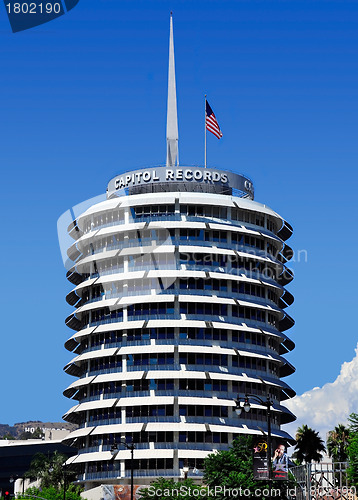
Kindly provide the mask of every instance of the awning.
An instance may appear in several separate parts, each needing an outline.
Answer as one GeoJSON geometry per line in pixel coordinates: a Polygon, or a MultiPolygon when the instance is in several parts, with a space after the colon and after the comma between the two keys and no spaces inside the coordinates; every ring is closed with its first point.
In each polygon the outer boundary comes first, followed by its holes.
{"type": "Polygon", "coordinates": [[[118,354],[122,355],[126,354],[147,353],[170,353],[174,352],[174,345],[152,344],[154,345],[140,345],[128,346],[120,348],[119,352],[118,354]]]}
{"type": "Polygon", "coordinates": [[[236,349],[238,355],[241,356],[249,357],[254,358],[277,361],[281,361],[280,357],[276,355],[276,356],[270,353],[263,354],[246,350],[242,350],[236,349]]]}
{"type": "Polygon", "coordinates": [[[236,354],[233,348],[222,348],[219,346],[214,346],[216,345],[211,346],[193,345],[179,345],[179,352],[185,352],[204,353],[213,354],[234,355],[236,354]]]}
{"type": "Polygon", "coordinates": [[[231,426],[221,425],[213,425],[209,424],[209,428],[211,432],[215,432],[224,433],[222,432],[229,433],[242,433],[243,431],[242,427],[231,426]]]}
{"type": "Polygon", "coordinates": [[[134,459],[166,458],[173,458],[174,454],[174,450],[170,449],[156,448],[158,449],[136,449],[134,452],[134,459]]]}
{"type": "Polygon", "coordinates": [[[140,230],[145,228],[146,223],[144,222],[134,222],[134,221],[127,224],[122,224],[104,227],[100,228],[97,234],[99,236],[105,236],[110,235],[113,233],[118,233],[119,231],[124,233],[131,230],[140,230]]]}
{"type": "Polygon", "coordinates": [[[109,356],[113,356],[118,350],[118,348],[108,348],[106,349],[99,349],[91,351],[85,353],[80,355],[72,360],[71,363],[91,359],[96,359],[109,356]]]}
{"type": "Polygon", "coordinates": [[[231,232],[237,232],[239,233],[252,235],[259,236],[261,235],[260,231],[254,230],[252,229],[248,229],[244,226],[236,226],[232,225],[228,226],[226,225],[224,226],[221,224],[209,222],[209,225],[210,229],[217,230],[227,230],[231,232]]]}
{"type": "Polygon", "coordinates": [[[161,270],[152,270],[148,271],[148,275],[147,276],[148,278],[155,277],[164,277],[168,278],[172,277],[176,277],[180,278],[181,277],[204,278],[206,277],[206,273],[205,271],[183,270],[175,270],[163,269],[161,270]]]}
{"type": "MultiPolygon", "coordinates": [[[[213,372],[209,372],[209,375],[210,379],[215,380],[224,380],[241,381],[247,383],[249,382],[254,383],[262,383],[261,378],[253,376],[248,376],[245,374],[240,375],[230,374],[219,373],[213,372]]],[[[286,384],[280,380],[279,383],[274,382],[271,380],[264,380],[265,384],[277,387],[282,387],[282,384],[286,384]]]]}
{"type": "Polygon", "coordinates": [[[179,396],[178,399],[178,404],[189,405],[193,405],[197,406],[202,405],[225,406],[236,406],[236,403],[231,399],[220,399],[216,398],[196,397],[185,397],[179,396]]]}
{"type": "MultiPolygon", "coordinates": [[[[175,370],[171,371],[163,370],[159,370],[155,371],[148,371],[145,379],[164,379],[168,378],[183,379],[206,379],[205,372],[193,371],[189,371],[183,370],[179,371],[175,370]]],[[[222,374],[218,374],[220,379],[222,374]]]]}
{"type": "Polygon", "coordinates": [[[73,413],[80,405],[78,404],[72,407],[64,414],[64,418],[73,413]]]}
{"type": "Polygon", "coordinates": [[[95,383],[103,383],[117,381],[122,381],[138,379],[142,379],[145,372],[142,370],[137,370],[139,371],[131,372],[121,372],[109,374],[103,374],[96,376],[95,383]]]}
{"type": "MultiPolygon", "coordinates": [[[[82,258],[76,262],[75,267],[77,270],[81,272],[81,268],[85,267],[89,268],[88,264],[102,260],[116,257],[118,255],[119,251],[120,250],[115,250],[105,251],[103,248],[103,251],[99,252],[98,253],[89,255],[83,258],[82,258]]],[[[95,236],[99,236],[98,232],[95,236]]]]}
{"type": "Polygon", "coordinates": [[[99,278],[95,277],[97,278],[89,278],[87,279],[83,282],[76,286],[73,290],[74,291],[78,291],[84,288],[86,288],[94,284],[99,278]]]}
{"type": "Polygon", "coordinates": [[[84,337],[90,335],[96,328],[96,326],[91,327],[85,328],[77,332],[73,335],[71,336],[69,340],[72,339],[76,339],[84,337]]]}
{"type": "Polygon", "coordinates": [[[184,295],[179,295],[178,298],[179,302],[193,302],[197,303],[198,302],[202,303],[227,304],[235,304],[235,303],[234,299],[230,298],[225,298],[213,296],[203,295],[196,295],[182,294],[184,295]]]}
{"type": "Polygon", "coordinates": [[[88,303],[76,309],[75,314],[82,313],[91,310],[106,307],[114,308],[117,304],[118,299],[116,298],[102,298],[104,299],[88,303]]]}
{"type": "Polygon", "coordinates": [[[81,404],[76,407],[75,412],[79,412],[103,408],[110,408],[114,406],[117,400],[118,399],[103,399],[105,400],[101,400],[86,402],[81,404]]]}
{"type": "MultiPolygon", "coordinates": [[[[98,278],[96,284],[111,283],[114,281],[125,281],[129,278],[128,273],[123,273],[117,272],[119,273],[115,273],[107,275],[103,275],[98,278]]],[[[143,271],[131,271],[130,274],[130,279],[142,279],[145,275],[146,271],[142,270],[143,271]]]]}
{"type": "Polygon", "coordinates": [[[66,461],[65,464],[68,465],[74,462],[74,460],[78,457],[74,456],[71,456],[73,457],[69,457],[66,461]]]}
{"type": "Polygon", "coordinates": [[[78,429],[65,436],[64,440],[71,440],[79,437],[83,437],[88,435],[96,428],[92,426],[93,427],[87,427],[78,429]]]}
{"type": "Polygon", "coordinates": [[[200,424],[181,422],[151,422],[146,425],[146,431],[164,431],[162,430],[169,431],[189,431],[206,432],[206,424],[200,424]]]}
{"type": "Polygon", "coordinates": [[[178,450],[178,458],[197,458],[202,459],[206,458],[209,454],[213,453],[215,449],[215,445],[213,445],[213,449],[211,450],[206,451],[202,450],[192,450],[188,449],[182,450],[178,450]]]}
{"type": "Polygon", "coordinates": [[[127,424],[123,424],[103,425],[97,426],[91,434],[93,435],[110,434],[115,434],[129,432],[141,432],[143,428],[144,424],[142,423],[129,423],[127,424]]]}
{"type": "Polygon", "coordinates": [[[212,322],[213,327],[215,328],[231,330],[237,330],[251,332],[261,332],[261,329],[257,328],[249,327],[245,324],[236,324],[228,322],[212,322]]]}
{"type": "Polygon", "coordinates": [[[77,380],[67,387],[66,391],[70,389],[78,388],[82,386],[90,384],[95,378],[95,376],[92,376],[83,378],[77,380]]]}
{"type": "Polygon", "coordinates": [[[236,299],[236,301],[240,307],[241,306],[253,307],[257,309],[262,309],[262,310],[278,312],[282,312],[281,309],[267,305],[260,304],[252,301],[245,301],[236,299]]]}
{"type": "Polygon", "coordinates": [[[219,248],[213,247],[204,246],[184,245],[179,245],[179,252],[184,253],[201,253],[219,255],[235,255],[235,254],[234,250],[230,249],[219,248]]]}
{"type": "Polygon", "coordinates": [[[174,295],[164,294],[153,295],[147,294],[148,295],[131,296],[127,296],[120,299],[117,303],[117,305],[130,305],[135,304],[157,302],[155,303],[170,302],[174,302],[175,297],[174,295]]]}
{"type": "MultiPolygon", "coordinates": [[[[206,229],[206,223],[202,222],[195,222],[189,221],[191,222],[183,221],[161,221],[165,223],[165,227],[171,228],[172,227],[180,227],[182,230],[183,228],[194,229],[192,228],[198,229],[203,228],[201,229],[206,229]]],[[[156,221],[156,225],[158,222],[160,221],[156,221]]]]}
{"type": "Polygon", "coordinates": [[[148,396],[146,397],[126,398],[122,398],[117,402],[116,406],[119,407],[137,406],[148,405],[159,405],[174,404],[174,396],[148,396]]]}
{"type": "Polygon", "coordinates": [[[161,204],[175,204],[175,194],[163,192],[164,193],[149,193],[144,196],[146,197],[140,197],[140,203],[136,198],[135,202],[132,197],[125,197],[121,198],[123,201],[121,207],[128,207],[132,208],[137,205],[146,206],[160,203],[161,204]]]}
{"type": "Polygon", "coordinates": [[[98,214],[103,211],[106,211],[112,209],[119,208],[122,204],[122,200],[119,198],[112,198],[114,199],[104,200],[99,202],[93,205],[80,215],[78,216],[77,220],[78,222],[92,214],[98,214]]]}
{"type": "Polygon", "coordinates": [[[184,319],[180,320],[173,320],[170,319],[166,320],[149,320],[147,326],[149,328],[162,327],[160,326],[166,327],[164,326],[177,327],[190,327],[205,328],[206,326],[206,322],[201,320],[188,320],[184,319]]]}
{"type": "MultiPolygon", "coordinates": [[[[212,206],[213,204],[222,206],[227,207],[233,207],[235,206],[233,202],[231,197],[227,196],[218,196],[215,194],[211,194],[199,192],[180,192],[179,195],[180,204],[194,204],[207,205],[212,206]]],[[[226,228],[223,224],[221,227],[226,228]]]]}
{"type": "Polygon", "coordinates": [[[238,275],[226,273],[213,272],[209,271],[209,277],[217,279],[224,279],[234,281],[247,282],[251,283],[260,284],[262,280],[247,277],[247,276],[238,275]]]}
{"type": "Polygon", "coordinates": [[[113,459],[112,455],[110,451],[109,451],[104,452],[84,453],[81,454],[76,456],[75,459],[72,463],[76,464],[80,463],[98,461],[107,461],[113,459]]]}
{"type": "Polygon", "coordinates": [[[138,320],[140,321],[136,321],[124,322],[120,321],[106,324],[99,325],[96,330],[96,333],[100,333],[115,330],[120,330],[138,328],[143,328],[145,321],[146,320],[138,320]]]}
{"type": "MultiPolygon", "coordinates": [[[[170,449],[134,449],[134,459],[157,458],[173,458],[174,454],[174,451],[170,449]]],[[[106,461],[113,460],[112,454],[109,450],[105,452],[85,453],[78,455],[72,463],[78,463],[98,461],[106,461]]],[[[131,456],[130,450],[125,449],[123,450],[119,450],[117,454],[115,455],[114,460],[118,461],[119,460],[130,460],[131,456]]]]}
{"type": "Polygon", "coordinates": [[[254,260],[265,262],[269,262],[276,265],[281,265],[277,263],[277,262],[270,258],[266,257],[264,257],[254,254],[243,251],[235,251],[235,255],[236,253],[239,257],[248,258],[254,260]]]}

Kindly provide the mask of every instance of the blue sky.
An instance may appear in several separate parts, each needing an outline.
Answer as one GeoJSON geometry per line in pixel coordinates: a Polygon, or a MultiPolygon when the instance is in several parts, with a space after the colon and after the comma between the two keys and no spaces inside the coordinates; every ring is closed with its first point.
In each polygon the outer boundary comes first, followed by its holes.
{"type": "Polygon", "coordinates": [[[225,135],[221,141],[208,136],[208,165],[245,173],[254,180],[257,200],[270,206],[293,224],[295,231],[291,243],[295,250],[307,250],[308,262],[293,263],[296,277],[290,288],[297,300],[290,310],[297,324],[290,334],[298,346],[288,358],[297,368],[296,373],[287,380],[299,394],[337,379],[342,363],[354,358],[357,339],[355,320],[357,274],[355,252],[357,241],[356,223],[358,96],[358,2],[323,1],[244,1],[214,0],[168,1],[82,0],[71,12],[43,26],[13,35],[2,3],[0,7],[1,133],[2,293],[1,423],[31,420],[58,421],[71,404],[61,393],[72,380],[61,369],[72,357],[62,345],[71,332],[63,322],[71,310],[64,299],[71,286],[66,281],[57,239],[56,225],[59,215],[80,202],[104,192],[109,179],[126,169],[165,163],[165,135],[169,13],[173,9],[179,122],[179,155],[182,166],[203,164],[203,108],[205,92],[225,135]]]}

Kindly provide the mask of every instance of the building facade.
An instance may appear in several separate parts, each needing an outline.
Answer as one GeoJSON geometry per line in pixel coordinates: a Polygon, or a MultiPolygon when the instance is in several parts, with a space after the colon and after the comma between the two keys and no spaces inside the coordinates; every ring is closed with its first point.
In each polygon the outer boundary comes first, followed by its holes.
{"type": "Polygon", "coordinates": [[[279,426],[296,418],[281,403],[295,394],[283,379],[295,370],[284,356],[295,347],[285,332],[295,324],[285,310],[293,301],[292,294],[284,288],[294,278],[286,264],[293,254],[286,241],[292,234],[292,227],[272,209],[255,201],[251,179],[231,172],[215,169],[168,166],[127,172],[111,180],[107,190],[107,200],[93,206],[75,219],[68,229],[75,242],[67,252],[74,265],[66,275],[74,287],[67,297],[68,303],[76,308],[65,321],[74,332],[64,346],[76,355],[64,370],[77,378],[63,393],[76,403],[63,418],[80,426],[64,440],[79,449],[78,455],[69,461],[78,466],[79,480],[89,488],[99,484],[125,482],[130,475],[130,452],[120,442],[135,443],[134,472],[138,485],[158,476],[182,477],[184,466],[189,467],[189,475],[201,473],[203,459],[211,452],[227,448],[238,434],[260,434],[266,427],[265,408],[257,404],[239,417],[235,413],[235,399],[249,393],[264,397],[269,394],[273,401],[272,434],[286,440],[291,438],[279,426]],[[115,443],[119,450],[114,457],[110,450],[115,443]]]}

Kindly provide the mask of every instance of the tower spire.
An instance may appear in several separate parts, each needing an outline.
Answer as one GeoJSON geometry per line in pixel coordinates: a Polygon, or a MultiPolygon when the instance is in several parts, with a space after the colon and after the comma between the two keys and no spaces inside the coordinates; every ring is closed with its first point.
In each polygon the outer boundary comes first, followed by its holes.
{"type": "Polygon", "coordinates": [[[174,51],[173,30],[173,24],[172,13],[171,11],[170,20],[170,32],[169,55],[168,87],[167,114],[167,130],[166,134],[167,138],[167,150],[166,167],[172,167],[179,164],[178,149],[178,131],[177,108],[176,92],[175,71],[174,51]]]}

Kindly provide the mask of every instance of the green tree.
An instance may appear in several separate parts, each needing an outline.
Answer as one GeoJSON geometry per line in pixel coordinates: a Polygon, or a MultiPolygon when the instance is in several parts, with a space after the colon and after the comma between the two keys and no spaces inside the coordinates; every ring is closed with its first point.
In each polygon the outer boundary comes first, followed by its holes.
{"type": "MultiPolygon", "coordinates": [[[[32,496],[34,500],[38,500],[37,496],[48,500],[63,500],[63,489],[56,488],[51,486],[47,488],[35,488],[37,487],[28,488],[25,493],[27,496],[18,495],[16,499],[20,499],[29,500],[32,496]]],[[[79,494],[84,490],[79,486],[75,486],[71,484],[67,490],[66,488],[66,500],[84,500],[79,494]]]]}
{"type": "MultiPolygon", "coordinates": [[[[56,489],[63,487],[64,477],[63,465],[67,459],[67,456],[59,453],[55,450],[54,454],[49,456],[39,453],[35,455],[30,465],[30,468],[25,476],[29,478],[34,478],[39,479],[41,488],[47,488],[52,487],[56,489]]],[[[71,478],[67,477],[67,481],[70,482],[71,478]]],[[[74,476],[71,480],[75,480],[74,476]]]]}
{"type": "Polygon", "coordinates": [[[207,485],[211,487],[220,486],[225,486],[228,488],[234,488],[240,485],[244,489],[254,489],[257,485],[253,477],[253,465],[252,438],[249,436],[239,436],[233,443],[230,449],[211,454],[204,460],[204,480],[207,485]]]}
{"type": "MultiPolygon", "coordinates": [[[[232,499],[226,494],[224,494],[224,488],[229,489],[236,489],[243,494],[239,498],[248,499],[248,489],[250,492],[250,496],[257,499],[266,498],[265,491],[269,492],[270,486],[263,481],[256,481],[253,476],[253,441],[251,436],[238,436],[233,442],[229,450],[225,450],[211,454],[204,460],[204,482],[210,487],[215,488],[215,486],[222,487],[222,492],[215,495],[216,500],[232,499]],[[258,494],[258,490],[262,491],[262,495],[258,494]]],[[[278,481],[270,487],[276,489],[275,498],[285,498],[285,490],[295,484],[291,481],[278,481]],[[280,489],[280,494],[277,493],[280,489]]]]}
{"type": "MultiPolygon", "coordinates": [[[[180,486],[192,487],[191,492],[201,487],[194,484],[192,480],[188,479],[177,483],[171,479],[167,479],[161,478],[150,484],[156,490],[163,490],[167,489],[172,490],[179,489],[179,496],[158,495],[153,497],[154,490],[149,488],[146,489],[140,493],[142,500],[162,500],[170,498],[188,500],[193,499],[212,500],[215,496],[215,500],[232,500],[232,498],[225,489],[237,490],[239,495],[234,498],[245,500],[251,497],[257,500],[267,500],[270,496],[269,491],[271,486],[263,481],[254,480],[253,473],[253,444],[252,437],[248,436],[239,436],[234,441],[232,445],[229,449],[210,454],[204,461],[204,489],[194,495],[183,494],[180,497],[180,486]],[[220,490],[214,490],[215,487],[222,489],[220,490]]],[[[293,476],[289,481],[277,481],[271,485],[272,495],[276,500],[285,499],[287,488],[292,488],[295,484],[293,476]]]]}
{"type": "Polygon", "coordinates": [[[9,433],[7,433],[3,435],[0,439],[9,440],[15,440],[16,438],[11,434],[9,433]]]}
{"type": "Polygon", "coordinates": [[[311,463],[312,461],[319,462],[321,461],[323,457],[321,452],[325,451],[324,441],[320,437],[317,431],[314,430],[306,425],[303,425],[297,429],[296,438],[295,452],[292,456],[297,459],[299,463],[311,463]]]}
{"type": "Polygon", "coordinates": [[[348,462],[348,466],[347,473],[349,484],[352,486],[358,487],[358,413],[351,413],[348,418],[349,424],[349,443],[347,448],[348,462]]]}
{"type": "Polygon", "coordinates": [[[358,485],[358,433],[351,433],[347,449],[348,459],[348,465],[347,474],[349,485],[357,487],[358,485]]]}
{"type": "Polygon", "coordinates": [[[194,490],[202,490],[203,486],[195,484],[193,480],[189,478],[188,479],[177,482],[172,479],[169,479],[161,477],[151,483],[150,487],[140,490],[141,500],[168,500],[168,498],[174,498],[180,500],[201,499],[205,500],[205,496],[199,494],[194,490]],[[194,491],[195,495],[192,493],[194,491]]]}
{"type": "Polygon", "coordinates": [[[327,444],[327,450],[329,455],[333,460],[335,462],[345,462],[347,459],[347,449],[349,441],[349,429],[342,424],[338,424],[333,430],[328,433],[327,444]]]}

